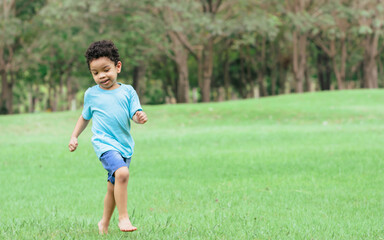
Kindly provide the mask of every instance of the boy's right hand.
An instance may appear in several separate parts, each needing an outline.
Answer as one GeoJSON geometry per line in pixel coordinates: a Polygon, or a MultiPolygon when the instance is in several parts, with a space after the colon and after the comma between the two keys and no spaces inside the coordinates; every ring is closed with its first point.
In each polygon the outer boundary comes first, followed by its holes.
{"type": "Polygon", "coordinates": [[[70,141],[68,146],[70,151],[71,152],[75,151],[78,145],[78,139],[75,137],[71,137],[70,141]]]}

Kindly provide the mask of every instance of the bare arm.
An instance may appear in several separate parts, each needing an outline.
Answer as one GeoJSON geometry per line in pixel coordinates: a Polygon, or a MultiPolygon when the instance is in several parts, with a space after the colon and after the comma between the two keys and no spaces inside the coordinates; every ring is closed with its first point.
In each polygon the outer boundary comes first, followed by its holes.
{"type": "Polygon", "coordinates": [[[80,116],[77,122],[73,132],[71,136],[71,138],[68,146],[70,151],[72,152],[75,151],[78,145],[78,137],[83,131],[87,126],[89,122],[89,120],[85,120],[82,116],[80,116]]]}
{"type": "Polygon", "coordinates": [[[132,119],[135,123],[142,124],[146,123],[148,120],[146,113],[142,111],[137,111],[133,117],[132,118],[132,119]]]}

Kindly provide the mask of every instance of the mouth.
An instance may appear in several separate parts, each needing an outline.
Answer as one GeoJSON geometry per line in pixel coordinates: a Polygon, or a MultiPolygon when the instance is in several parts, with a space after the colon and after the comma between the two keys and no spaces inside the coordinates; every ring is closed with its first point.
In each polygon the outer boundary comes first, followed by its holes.
{"type": "Polygon", "coordinates": [[[109,79],[99,82],[104,85],[108,83],[109,83],[109,79]]]}

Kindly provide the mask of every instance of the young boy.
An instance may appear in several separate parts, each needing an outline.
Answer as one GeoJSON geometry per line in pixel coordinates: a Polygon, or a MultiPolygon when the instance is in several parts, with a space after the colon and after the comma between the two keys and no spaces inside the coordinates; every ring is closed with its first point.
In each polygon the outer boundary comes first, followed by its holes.
{"type": "Polygon", "coordinates": [[[123,84],[117,82],[117,75],[121,72],[122,64],[119,57],[118,50],[112,42],[103,40],[91,44],[87,50],[85,56],[87,60],[88,67],[97,85],[90,88],[85,92],[84,101],[84,107],[81,115],[78,120],[71,137],[69,144],[69,149],[71,152],[75,151],[78,145],[78,137],[86,127],[90,119],[93,118],[92,131],[93,132],[92,143],[95,151],[103,166],[108,172],[107,192],[104,201],[104,207],[103,216],[98,225],[100,234],[107,233],[110,220],[116,205],[119,215],[119,221],[118,225],[121,231],[128,232],[138,230],[131,224],[127,210],[127,188],[129,176],[129,167],[134,147],[134,142],[130,133],[130,119],[139,124],[143,124],[147,122],[147,116],[142,110],[137,94],[132,86],[123,84]]]}

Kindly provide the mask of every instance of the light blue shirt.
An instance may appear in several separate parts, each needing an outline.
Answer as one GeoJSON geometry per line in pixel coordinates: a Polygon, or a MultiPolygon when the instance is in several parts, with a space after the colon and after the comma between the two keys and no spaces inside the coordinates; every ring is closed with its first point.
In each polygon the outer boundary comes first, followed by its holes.
{"type": "Polygon", "coordinates": [[[124,158],[130,158],[133,154],[134,146],[134,142],[130,132],[130,121],[136,112],[137,111],[142,110],[137,93],[132,86],[118,83],[121,86],[116,89],[110,90],[104,90],[98,85],[91,87],[85,92],[84,101],[84,106],[82,115],[85,120],[90,120],[92,117],[92,130],[93,134],[92,141],[93,146],[98,158],[105,152],[111,150],[116,150],[120,152],[124,158]]]}

